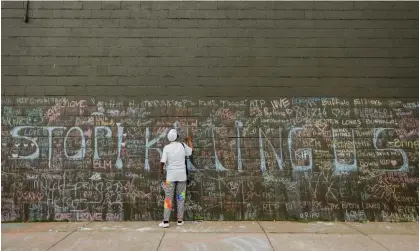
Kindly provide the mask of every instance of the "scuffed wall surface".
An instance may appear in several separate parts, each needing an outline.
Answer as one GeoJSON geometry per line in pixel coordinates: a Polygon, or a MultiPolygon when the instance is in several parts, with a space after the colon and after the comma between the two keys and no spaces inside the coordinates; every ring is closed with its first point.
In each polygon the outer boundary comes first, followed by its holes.
{"type": "Polygon", "coordinates": [[[279,219],[319,220],[417,220],[419,212],[419,4],[412,2],[281,2],[201,2],[197,3],[125,2],[30,2],[28,23],[22,22],[25,11],[23,2],[2,2],[2,203],[2,221],[81,220],[159,220],[162,215],[163,192],[157,175],[160,153],[166,142],[165,134],[169,127],[177,127],[183,136],[192,135],[196,149],[192,163],[192,181],[187,191],[186,219],[228,220],[279,219]]]}

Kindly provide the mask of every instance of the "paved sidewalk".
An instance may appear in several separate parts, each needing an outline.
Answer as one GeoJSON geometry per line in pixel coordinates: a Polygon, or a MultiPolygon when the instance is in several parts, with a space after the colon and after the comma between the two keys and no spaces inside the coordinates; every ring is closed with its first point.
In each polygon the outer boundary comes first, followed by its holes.
{"type": "Polygon", "coordinates": [[[2,223],[2,250],[49,250],[53,251],[70,250],[90,250],[111,251],[118,250],[153,251],[204,250],[208,251],[217,250],[261,251],[270,250],[283,251],[316,250],[323,251],[328,250],[351,251],[401,251],[419,251],[419,223],[349,223],[327,222],[300,223],[296,222],[261,222],[186,222],[184,226],[178,227],[173,222],[169,229],[161,229],[157,227],[157,222],[106,222],[32,223],[2,223]]]}

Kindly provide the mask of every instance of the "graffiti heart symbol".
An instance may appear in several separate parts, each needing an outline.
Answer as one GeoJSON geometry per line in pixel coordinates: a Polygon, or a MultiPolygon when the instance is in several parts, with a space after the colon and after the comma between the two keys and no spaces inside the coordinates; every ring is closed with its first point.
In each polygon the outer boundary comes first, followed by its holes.
{"type": "Polygon", "coordinates": [[[332,109],[332,113],[335,117],[339,117],[340,115],[340,110],[335,108],[332,109]]]}
{"type": "Polygon", "coordinates": [[[397,160],[391,160],[391,163],[394,168],[397,164],[397,160]]]}

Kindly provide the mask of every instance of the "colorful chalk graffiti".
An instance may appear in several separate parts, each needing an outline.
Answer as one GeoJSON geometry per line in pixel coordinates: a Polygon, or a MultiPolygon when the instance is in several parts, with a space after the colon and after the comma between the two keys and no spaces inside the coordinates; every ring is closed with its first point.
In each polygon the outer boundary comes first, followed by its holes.
{"type": "Polygon", "coordinates": [[[98,100],[94,97],[83,99],[67,97],[2,97],[2,137],[1,141],[2,191],[2,221],[89,220],[156,220],[161,218],[163,206],[163,193],[158,175],[159,161],[169,128],[177,128],[182,137],[192,135],[195,148],[194,157],[190,165],[192,179],[187,191],[186,219],[224,220],[283,219],[322,220],[368,220],[393,221],[417,220],[419,213],[419,102],[415,100],[371,99],[357,98],[349,99],[326,97],[284,97],[276,99],[212,100],[144,100],[108,99],[98,100]]]}

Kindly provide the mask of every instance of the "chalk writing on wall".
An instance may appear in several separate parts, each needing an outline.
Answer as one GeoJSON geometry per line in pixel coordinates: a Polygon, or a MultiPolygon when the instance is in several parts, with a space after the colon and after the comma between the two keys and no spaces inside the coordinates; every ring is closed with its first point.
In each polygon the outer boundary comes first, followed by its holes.
{"type": "Polygon", "coordinates": [[[120,100],[116,99],[98,100],[93,97],[86,100],[71,99],[67,97],[2,97],[2,221],[39,220],[153,220],[161,218],[163,194],[157,172],[162,149],[167,142],[166,133],[171,128],[177,128],[182,139],[188,135],[193,137],[195,149],[193,160],[189,162],[193,180],[188,188],[186,208],[188,218],[249,220],[247,219],[267,219],[414,220],[419,218],[419,102],[414,100],[394,100],[299,97],[267,100],[120,100]]]}

